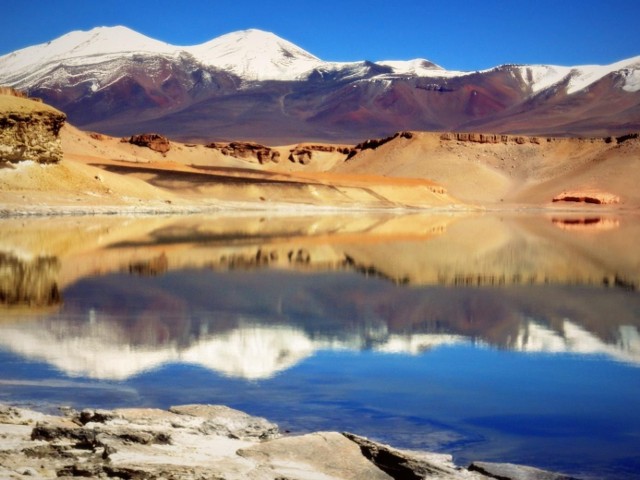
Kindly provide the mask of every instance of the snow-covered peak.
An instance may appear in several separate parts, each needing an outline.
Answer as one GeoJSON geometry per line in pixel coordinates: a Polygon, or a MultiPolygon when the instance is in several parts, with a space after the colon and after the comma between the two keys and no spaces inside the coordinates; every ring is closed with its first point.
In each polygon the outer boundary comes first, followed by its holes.
{"type": "Polygon", "coordinates": [[[88,31],[74,31],[44,45],[50,56],[62,56],[67,57],[98,55],[117,53],[145,52],[154,53],[175,53],[176,47],[164,42],[153,39],[123,26],[116,26],[112,27],[97,27],[88,31]],[[56,50],[60,51],[60,55],[55,55],[56,50]]]}
{"type": "Polygon", "coordinates": [[[292,80],[323,63],[320,59],[292,43],[279,37],[272,33],[254,29],[250,29],[227,34],[200,45],[184,49],[203,63],[230,71],[247,80],[292,80]]]}
{"type": "Polygon", "coordinates": [[[26,66],[30,64],[37,64],[59,60],[67,60],[80,57],[100,56],[104,55],[140,52],[152,53],[171,54],[175,53],[178,47],[147,37],[126,27],[118,26],[114,27],[97,27],[88,31],[73,31],[54,40],[46,43],[22,49],[5,56],[7,60],[14,60],[6,66],[26,66]]]}
{"type": "Polygon", "coordinates": [[[70,65],[89,65],[117,57],[141,53],[168,55],[174,55],[179,52],[180,48],[145,36],[126,27],[119,26],[113,27],[97,27],[88,31],[73,31],[49,42],[22,49],[0,57],[0,83],[11,83],[12,79],[35,75],[52,65],[62,63],[70,65]]]}

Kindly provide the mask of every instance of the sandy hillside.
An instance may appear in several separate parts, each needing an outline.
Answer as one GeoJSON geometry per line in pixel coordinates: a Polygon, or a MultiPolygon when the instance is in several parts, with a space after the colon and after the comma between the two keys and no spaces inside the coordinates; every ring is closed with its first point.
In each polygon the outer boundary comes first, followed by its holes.
{"type": "Polygon", "coordinates": [[[238,156],[222,153],[220,149],[171,142],[169,151],[162,153],[108,136],[86,133],[66,124],[60,136],[65,159],[57,165],[42,165],[32,162],[5,165],[0,171],[0,198],[6,213],[37,210],[52,213],[61,210],[72,213],[83,210],[94,212],[116,211],[184,211],[223,208],[297,208],[301,207],[344,208],[413,208],[457,206],[459,202],[449,196],[442,187],[426,179],[383,178],[373,175],[330,173],[316,173],[333,168],[347,156],[337,151],[318,151],[322,146],[312,146],[313,152],[305,145],[270,148],[281,153],[281,160],[264,165],[254,156],[242,150],[234,151],[238,156]]]}
{"type": "Polygon", "coordinates": [[[193,199],[195,195],[246,202],[272,201],[331,206],[440,206],[459,202],[476,206],[522,206],[566,208],[576,206],[567,203],[555,204],[551,200],[565,192],[584,192],[599,196],[607,194],[616,199],[615,207],[634,208],[640,206],[640,192],[634,187],[640,175],[640,139],[634,136],[609,139],[547,138],[417,132],[374,141],[381,145],[350,147],[307,144],[266,148],[269,154],[280,156],[276,161],[258,159],[240,148],[226,155],[218,148],[172,142],[169,152],[160,153],[106,136],[91,136],[72,127],[65,127],[62,138],[65,158],[142,179],[157,187],[193,199]],[[246,179],[246,183],[235,180],[235,187],[224,181],[214,182],[204,175],[201,181],[172,179],[165,173],[151,180],[151,170],[206,174],[218,178],[246,179]],[[130,167],[131,162],[147,164],[147,170],[130,167]],[[435,200],[429,192],[449,195],[435,200]],[[308,156],[303,158],[298,152],[306,151],[308,156]]]}
{"type": "Polygon", "coordinates": [[[451,195],[467,202],[479,202],[487,205],[498,204],[517,204],[550,206],[553,198],[565,191],[609,192],[620,197],[620,206],[635,208],[640,205],[640,193],[635,186],[640,178],[640,138],[602,139],[539,138],[470,134],[423,133],[412,133],[411,138],[398,137],[374,149],[367,149],[337,167],[333,171],[344,173],[366,173],[397,177],[428,178],[444,186],[451,195]]]}

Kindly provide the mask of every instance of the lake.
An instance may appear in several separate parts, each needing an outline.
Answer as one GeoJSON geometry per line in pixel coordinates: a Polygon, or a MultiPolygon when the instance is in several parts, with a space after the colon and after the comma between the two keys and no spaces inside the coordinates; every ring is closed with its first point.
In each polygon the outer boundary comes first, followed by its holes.
{"type": "Polygon", "coordinates": [[[62,404],[77,407],[167,406],[190,403],[220,403],[268,418],[292,433],[326,430],[351,431],[398,447],[451,453],[460,466],[474,460],[522,463],[587,478],[640,479],[640,250],[640,218],[629,214],[605,215],[554,211],[541,214],[323,214],[288,216],[247,212],[204,216],[17,218],[0,220],[0,314],[0,402],[50,410],[62,404]]]}

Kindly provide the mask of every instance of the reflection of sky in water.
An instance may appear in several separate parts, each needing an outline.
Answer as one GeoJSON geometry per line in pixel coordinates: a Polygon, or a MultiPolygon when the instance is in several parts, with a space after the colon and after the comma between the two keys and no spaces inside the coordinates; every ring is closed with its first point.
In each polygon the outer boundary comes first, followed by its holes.
{"type": "Polygon", "coordinates": [[[463,463],[475,459],[523,462],[561,470],[607,471],[624,469],[624,462],[638,462],[636,438],[640,429],[640,417],[634,410],[640,402],[639,370],[598,356],[526,354],[464,344],[439,348],[419,355],[385,354],[369,351],[321,351],[269,380],[250,381],[226,377],[201,367],[182,364],[169,364],[120,382],[99,382],[84,378],[69,379],[45,364],[31,363],[5,352],[0,355],[3,383],[1,401],[43,402],[110,407],[117,405],[142,405],[166,407],[183,403],[222,403],[267,417],[295,432],[318,430],[348,430],[405,447],[450,451],[463,463]]]}

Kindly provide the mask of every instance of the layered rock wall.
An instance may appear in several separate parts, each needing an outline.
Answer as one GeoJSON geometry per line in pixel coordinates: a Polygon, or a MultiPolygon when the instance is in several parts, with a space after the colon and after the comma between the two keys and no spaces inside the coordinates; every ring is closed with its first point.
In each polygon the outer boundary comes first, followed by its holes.
{"type": "Polygon", "coordinates": [[[66,120],[66,116],[57,110],[39,102],[11,94],[0,94],[0,162],[18,162],[26,160],[30,160],[40,163],[58,163],[63,157],[59,136],[59,132],[66,120]]]}
{"type": "Polygon", "coordinates": [[[523,144],[528,143],[539,144],[543,141],[549,142],[554,140],[550,137],[543,139],[538,137],[526,136],[518,136],[499,134],[476,133],[460,132],[448,132],[441,134],[440,140],[451,141],[498,144],[499,143],[506,144],[510,143],[523,144]]]}

